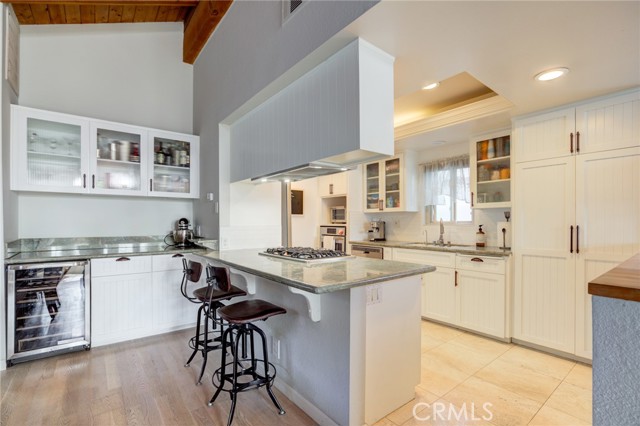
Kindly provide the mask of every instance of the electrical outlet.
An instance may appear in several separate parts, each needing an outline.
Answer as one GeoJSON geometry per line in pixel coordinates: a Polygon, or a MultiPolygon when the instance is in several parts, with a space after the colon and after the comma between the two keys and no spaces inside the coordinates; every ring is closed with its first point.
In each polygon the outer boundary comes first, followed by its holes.
{"type": "Polygon", "coordinates": [[[366,304],[369,305],[381,303],[382,299],[382,289],[380,286],[376,285],[372,285],[367,287],[366,292],[366,304]]]}
{"type": "Polygon", "coordinates": [[[281,343],[280,339],[277,338],[272,336],[271,345],[271,353],[276,359],[280,360],[281,356],[281,343]]]}
{"type": "Polygon", "coordinates": [[[228,249],[229,247],[229,243],[227,238],[222,238],[221,243],[221,248],[224,249],[228,249]]]}

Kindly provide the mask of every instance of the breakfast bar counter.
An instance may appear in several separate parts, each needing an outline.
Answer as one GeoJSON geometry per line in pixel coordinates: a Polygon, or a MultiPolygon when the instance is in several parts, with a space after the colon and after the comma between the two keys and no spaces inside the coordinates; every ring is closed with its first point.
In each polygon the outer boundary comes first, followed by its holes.
{"type": "Polygon", "coordinates": [[[277,375],[274,385],[320,425],[371,425],[415,398],[415,387],[420,381],[420,298],[423,275],[436,269],[431,266],[401,262],[353,257],[306,263],[260,255],[261,249],[244,249],[188,255],[207,264],[230,267],[232,284],[246,290],[250,298],[264,299],[286,309],[288,313],[272,318],[260,325],[270,339],[270,361],[276,365],[277,375]]]}

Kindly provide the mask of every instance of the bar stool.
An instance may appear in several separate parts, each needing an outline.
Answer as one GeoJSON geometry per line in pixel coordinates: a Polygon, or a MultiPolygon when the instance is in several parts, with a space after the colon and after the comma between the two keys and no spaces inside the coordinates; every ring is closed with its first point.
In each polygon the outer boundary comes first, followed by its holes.
{"type": "Polygon", "coordinates": [[[215,371],[212,377],[212,382],[217,389],[208,404],[211,407],[221,391],[229,392],[232,403],[228,419],[228,426],[232,424],[238,393],[265,386],[272,401],[279,411],[280,416],[286,413],[277,399],[271,388],[276,376],[275,366],[268,361],[268,348],[264,332],[252,323],[257,321],[264,320],[276,315],[285,314],[285,309],[263,300],[255,299],[238,302],[219,309],[219,316],[227,322],[227,327],[222,336],[222,352],[221,367],[215,371]],[[260,336],[262,343],[263,360],[256,357],[254,341],[254,332],[260,336]],[[238,354],[240,341],[245,342],[249,337],[251,357],[247,357],[245,351],[247,345],[243,345],[243,355],[238,354]],[[233,360],[227,364],[227,347],[231,347],[233,360]],[[248,381],[240,381],[241,376],[251,376],[248,381]],[[249,368],[244,368],[241,362],[250,363],[249,368]],[[227,366],[232,366],[232,372],[226,373],[227,366]],[[265,374],[260,374],[259,369],[260,364],[265,374]],[[228,383],[230,387],[224,387],[228,383]]]}
{"type": "Polygon", "coordinates": [[[189,347],[194,350],[184,366],[189,367],[190,363],[198,352],[202,353],[203,363],[196,384],[200,385],[206,367],[208,352],[223,347],[219,342],[223,331],[223,325],[217,314],[217,310],[225,304],[221,302],[237,297],[246,295],[245,291],[230,284],[230,273],[228,268],[210,266],[206,266],[207,285],[192,292],[193,296],[189,296],[187,292],[187,286],[189,282],[197,282],[200,278],[202,267],[201,263],[183,260],[184,273],[181,288],[182,295],[193,303],[201,303],[197,315],[197,321],[195,334],[189,341],[189,347]],[[220,324],[220,335],[216,338],[209,338],[209,324],[211,320],[214,331],[220,324]],[[204,331],[201,332],[202,321],[204,321],[204,331]],[[224,290],[220,289],[221,283],[224,290]]]}

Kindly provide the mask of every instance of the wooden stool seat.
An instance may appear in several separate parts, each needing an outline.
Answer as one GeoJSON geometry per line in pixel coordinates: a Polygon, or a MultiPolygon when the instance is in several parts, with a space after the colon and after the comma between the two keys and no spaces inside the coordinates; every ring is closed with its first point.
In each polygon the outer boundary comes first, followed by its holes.
{"type": "Polygon", "coordinates": [[[283,308],[266,301],[258,299],[254,299],[252,300],[247,300],[232,304],[219,309],[218,313],[221,318],[232,324],[243,324],[266,319],[273,316],[286,313],[286,309],[283,308]]]}

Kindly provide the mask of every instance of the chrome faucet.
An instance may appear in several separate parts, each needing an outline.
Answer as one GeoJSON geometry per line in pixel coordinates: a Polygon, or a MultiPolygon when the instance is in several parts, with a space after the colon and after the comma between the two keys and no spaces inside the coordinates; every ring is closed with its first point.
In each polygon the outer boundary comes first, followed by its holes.
{"type": "Polygon", "coordinates": [[[440,223],[440,235],[437,243],[438,243],[439,246],[443,246],[445,245],[444,240],[444,228],[443,221],[441,218],[440,223]]]}

